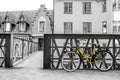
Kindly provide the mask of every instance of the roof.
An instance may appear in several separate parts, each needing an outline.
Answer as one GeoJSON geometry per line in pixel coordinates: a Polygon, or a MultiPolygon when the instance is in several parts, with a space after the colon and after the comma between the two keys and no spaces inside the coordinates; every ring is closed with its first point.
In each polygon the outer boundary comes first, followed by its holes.
{"type": "Polygon", "coordinates": [[[21,15],[24,15],[26,22],[31,23],[33,21],[35,14],[37,11],[38,10],[34,10],[30,11],[6,11],[0,12],[0,16],[2,20],[0,21],[3,22],[5,21],[5,17],[8,15],[10,19],[13,23],[17,23],[18,22],[21,15]]]}
{"type": "MultiPolygon", "coordinates": [[[[104,0],[93,0],[98,2],[101,1],[106,1],[104,0]]],[[[94,1],[92,0],[86,0],[89,1],[94,1]]],[[[80,0],[78,1],[82,1],[84,0],[80,0]]],[[[58,0],[61,1],[63,0],[58,0]]],[[[69,1],[71,0],[67,0],[69,1]]],[[[54,1],[55,1],[56,0],[54,0],[54,1]]]]}
{"type": "MultiPolygon", "coordinates": [[[[23,16],[24,16],[24,21],[28,23],[28,24],[32,24],[35,20],[34,20],[40,11],[38,10],[31,10],[27,11],[4,11],[0,12],[0,23],[6,22],[5,21],[5,17],[8,16],[9,16],[10,20],[11,23],[16,24],[20,21],[20,17],[23,16]]],[[[52,20],[53,22],[53,10],[47,10],[48,14],[48,15],[51,21],[52,20]]]]}

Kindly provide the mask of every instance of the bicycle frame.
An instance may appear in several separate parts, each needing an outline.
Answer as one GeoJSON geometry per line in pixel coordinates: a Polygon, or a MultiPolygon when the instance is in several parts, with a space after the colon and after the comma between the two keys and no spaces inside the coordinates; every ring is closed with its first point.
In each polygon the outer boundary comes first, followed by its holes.
{"type": "Polygon", "coordinates": [[[93,63],[92,60],[95,53],[97,51],[96,48],[93,48],[92,53],[93,54],[89,57],[87,56],[85,52],[81,49],[81,47],[77,45],[77,49],[74,56],[71,58],[74,60],[77,54],[80,55],[82,55],[85,60],[87,60],[87,62],[92,63],[93,63]]]}

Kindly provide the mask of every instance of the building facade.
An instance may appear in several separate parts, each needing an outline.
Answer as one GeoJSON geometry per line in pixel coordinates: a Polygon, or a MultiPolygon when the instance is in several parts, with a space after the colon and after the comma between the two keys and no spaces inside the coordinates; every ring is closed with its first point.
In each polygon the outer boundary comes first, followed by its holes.
{"type": "Polygon", "coordinates": [[[120,0],[113,0],[113,10],[114,14],[113,27],[113,33],[116,34],[120,34],[120,0]]]}
{"type": "MultiPolygon", "coordinates": [[[[43,48],[43,44],[44,36],[45,32],[46,34],[50,34],[52,33],[51,26],[51,22],[53,19],[52,20],[53,15],[53,11],[51,10],[46,10],[48,9],[44,6],[46,5],[41,5],[39,9],[38,10],[24,11],[6,11],[0,12],[0,33],[16,34],[22,35],[22,34],[31,36],[29,37],[23,37],[29,39],[30,39],[35,42],[39,42],[40,43],[39,45],[41,49],[43,48]]],[[[19,40],[18,43],[19,45],[19,40]]]]}
{"type": "Polygon", "coordinates": [[[112,0],[54,0],[54,33],[57,34],[113,34],[113,29],[112,25],[113,19],[112,2],[112,0]]]}

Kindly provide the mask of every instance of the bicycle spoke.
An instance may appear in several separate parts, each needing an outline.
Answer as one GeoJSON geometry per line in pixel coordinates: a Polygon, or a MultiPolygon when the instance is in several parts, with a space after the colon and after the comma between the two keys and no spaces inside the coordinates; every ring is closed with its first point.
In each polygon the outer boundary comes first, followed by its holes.
{"type": "Polygon", "coordinates": [[[66,68],[68,68],[69,64],[67,64],[66,68]]]}
{"type": "Polygon", "coordinates": [[[107,70],[108,67],[107,64],[104,60],[104,64],[107,70]]]}
{"type": "Polygon", "coordinates": [[[99,67],[100,68],[101,68],[103,63],[102,61],[99,67]]]}
{"type": "Polygon", "coordinates": [[[70,57],[68,58],[72,59],[73,54],[71,53],[67,55],[70,57]]]}
{"type": "Polygon", "coordinates": [[[108,66],[105,60],[106,53],[105,52],[102,56],[104,60],[104,65],[106,68],[107,70],[108,68],[108,66]]]}
{"type": "Polygon", "coordinates": [[[76,68],[76,66],[74,62],[72,62],[75,68],[76,68]]]}
{"type": "Polygon", "coordinates": [[[69,67],[70,63],[69,61],[66,67],[67,69],[69,67]]]}

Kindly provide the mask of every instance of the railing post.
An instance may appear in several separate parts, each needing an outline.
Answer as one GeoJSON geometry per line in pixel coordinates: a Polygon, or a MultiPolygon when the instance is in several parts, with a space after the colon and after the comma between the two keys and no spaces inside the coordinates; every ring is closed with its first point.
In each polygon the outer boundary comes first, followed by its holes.
{"type": "Polygon", "coordinates": [[[24,57],[24,40],[22,40],[22,60],[24,57]]]}
{"type": "Polygon", "coordinates": [[[51,58],[50,54],[51,52],[50,48],[51,44],[50,37],[49,37],[46,35],[44,35],[44,56],[43,65],[43,69],[51,69],[50,62],[51,64],[51,58]]]}
{"type": "Polygon", "coordinates": [[[71,37],[70,40],[70,51],[73,51],[73,42],[71,41],[73,41],[71,37]]]}
{"type": "Polygon", "coordinates": [[[29,51],[29,40],[27,44],[27,50],[28,48],[27,53],[29,57],[30,52],[29,51]]]}
{"type": "Polygon", "coordinates": [[[115,69],[115,62],[116,64],[115,57],[115,36],[113,39],[113,69],[115,69]]]}
{"type": "Polygon", "coordinates": [[[30,54],[32,54],[32,41],[30,41],[30,54]]]}
{"type": "Polygon", "coordinates": [[[6,37],[5,51],[5,68],[11,68],[13,65],[12,53],[13,41],[13,35],[9,34],[7,34],[6,37]]]}

